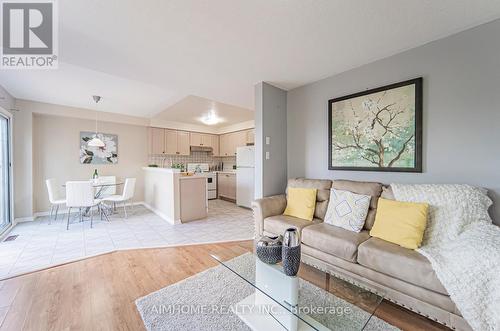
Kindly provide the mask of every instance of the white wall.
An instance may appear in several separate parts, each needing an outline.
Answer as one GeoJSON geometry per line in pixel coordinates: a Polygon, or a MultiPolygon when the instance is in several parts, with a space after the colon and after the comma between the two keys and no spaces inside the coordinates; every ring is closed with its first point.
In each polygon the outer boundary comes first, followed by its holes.
{"type": "Polygon", "coordinates": [[[13,108],[14,108],[14,103],[15,101],[13,97],[1,86],[0,87],[0,108],[1,106],[4,110],[9,111],[13,108]]]}
{"type": "MultiPolygon", "coordinates": [[[[79,134],[80,130],[90,131],[95,130],[95,116],[96,112],[89,110],[22,100],[15,100],[15,108],[19,110],[14,112],[14,137],[13,141],[14,157],[14,215],[15,219],[30,217],[37,212],[46,211],[48,206],[43,179],[53,177],[63,181],[70,178],[81,179],[89,178],[92,166],[78,164],[79,134]],[[64,150],[55,157],[56,150],[64,150]]],[[[141,176],[140,168],[147,163],[147,140],[146,127],[149,123],[148,119],[110,113],[98,112],[100,131],[108,132],[115,132],[119,134],[119,152],[122,157],[119,162],[132,162],[129,167],[126,163],[121,163],[116,167],[108,166],[98,167],[102,175],[115,173],[119,176],[131,176],[136,173],[131,170],[137,168],[138,185],[136,199],[142,199],[141,176]],[[131,143],[127,137],[136,138],[137,144],[131,143]]]]}
{"type": "MultiPolygon", "coordinates": [[[[49,178],[54,178],[61,184],[69,180],[87,180],[91,178],[95,168],[101,176],[116,176],[122,183],[127,176],[137,178],[135,195],[133,201],[144,201],[144,174],[142,167],[147,165],[148,156],[147,151],[147,128],[143,126],[110,122],[98,122],[98,128],[99,132],[118,135],[118,163],[102,165],[80,164],[79,158],[80,138],[80,131],[95,131],[95,121],[70,117],[34,114],[33,119],[33,209],[35,213],[50,210],[45,182],[49,178]]],[[[63,188],[59,187],[62,193],[63,188]]]]}
{"type": "Polygon", "coordinates": [[[19,218],[32,217],[33,211],[33,150],[32,145],[33,141],[32,132],[33,132],[32,113],[25,111],[13,111],[13,173],[14,189],[14,218],[19,218]]]}
{"type": "Polygon", "coordinates": [[[255,102],[256,106],[255,115],[255,125],[256,129],[255,136],[256,167],[255,172],[256,176],[255,191],[256,198],[284,193],[287,181],[287,118],[287,92],[264,82],[255,85],[255,102]],[[270,137],[270,144],[266,145],[266,137],[270,137]],[[270,154],[270,159],[266,159],[266,151],[270,154]]]}
{"type": "Polygon", "coordinates": [[[416,183],[467,183],[488,188],[494,201],[494,208],[491,213],[496,222],[500,224],[500,121],[500,19],[493,22],[335,76],[289,91],[287,116],[288,142],[288,172],[290,177],[304,176],[311,178],[341,178],[370,181],[416,183]],[[328,171],[328,140],[327,103],[329,99],[413,78],[423,76],[424,81],[423,94],[423,170],[422,174],[343,171],[328,171]]]}

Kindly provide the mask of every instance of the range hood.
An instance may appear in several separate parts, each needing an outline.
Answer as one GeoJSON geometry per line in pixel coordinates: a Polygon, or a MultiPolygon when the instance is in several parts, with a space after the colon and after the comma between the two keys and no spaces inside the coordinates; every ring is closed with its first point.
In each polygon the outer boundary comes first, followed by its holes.
{"type": "Polygon", "coordinates": [[[190,149],[193,152],[213,152],[213,148],[211,147],[194,146],[191,146],[190,149]]]}

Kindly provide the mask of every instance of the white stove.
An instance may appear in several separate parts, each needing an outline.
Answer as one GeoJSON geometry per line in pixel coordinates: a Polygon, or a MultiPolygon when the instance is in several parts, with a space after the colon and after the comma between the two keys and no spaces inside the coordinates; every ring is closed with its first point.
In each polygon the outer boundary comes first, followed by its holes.
{"type": "Polygon", "coordinates": [[[194,172],[196,176],[203,176],[207,178],[207,195],[209,200],[217,198],[217,180],[216,173],[209,171],[209,164],[205,163],[187,163],[187,172],[194,172]]]}

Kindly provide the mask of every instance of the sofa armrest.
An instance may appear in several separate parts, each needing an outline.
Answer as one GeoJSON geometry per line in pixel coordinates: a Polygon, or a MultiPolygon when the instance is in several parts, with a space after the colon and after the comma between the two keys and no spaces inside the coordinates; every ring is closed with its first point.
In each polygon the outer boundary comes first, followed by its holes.
{"type": "Polygon", "coordinates": [[[255,200],[252,204],[252,208],[254,213],[255,230],[256,240],[258,237],[263,235],[264,223],[264,219],[271,216],[279,215],[283,214],[287,204],[286,195],[277,195],[255,200]]]}

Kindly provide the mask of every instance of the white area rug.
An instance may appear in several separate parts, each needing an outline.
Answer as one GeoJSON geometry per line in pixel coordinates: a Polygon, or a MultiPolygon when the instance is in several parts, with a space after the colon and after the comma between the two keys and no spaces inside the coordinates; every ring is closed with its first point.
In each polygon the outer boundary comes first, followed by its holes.
{"type": "Polygon", "coordinates": [[[118,214],[111,216],[110,222],[102,221],[94,217],[94,226],[91,230],[89,221],[72,223],[66,231],[66,215],[60,215],[58,220],[49,225],[48,217],[39,218],[35,221],[20,223],[13,228],[9,235],[19,235],[14,241],[0,243],[0,279],[96,255],[123,249],[130,249],[154,247],[162,247],[227,241],[252,239],[254,234],[253,211],[238,207],[233,203],[220,200],[209,200],[209,218],[173,226],[142,206],[136,206],[130,209],[128,219],[124,219],[118,214]]]}
{"type": "MultiPolygon", "coordinates": [[[[223,266],[216,266],[177,283],[136,300],[136,306],[141,315],[147,330],[167,330],[171,331],[182,330],[250,330],[235,314],[231,312],[230,307],[255,292],[254,288],[223,266]]],[[[321,322],[331,330],[347,331],[354,330],[362,330],[369,314],[363,310],[301,279],[299,283],[300,299],[299,306],[305,306],[312,302],[322,302],[323,307],[349,307],[350,315],[338,316],[334,321],[331,316],[317,315],[313,316],[316,320],[321,322]]],[[[255,275],[254,267],[250,253],[232,259],[228,264],[238,264],[238,270],[246,270],[246,276],[255,275]]],[[[364,330],[400,330],[395,327],[374,316],[364,330]]]]}

